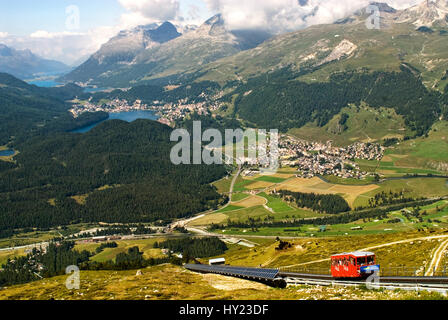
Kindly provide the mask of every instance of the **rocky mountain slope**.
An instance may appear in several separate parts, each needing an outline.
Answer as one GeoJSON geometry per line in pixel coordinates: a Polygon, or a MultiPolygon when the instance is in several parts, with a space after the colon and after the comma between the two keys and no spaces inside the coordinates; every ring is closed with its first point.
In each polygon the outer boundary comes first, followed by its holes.
{"type": "Polygon", "coordinates": [[[370,29],[365,25],[370,13],[363,9],[346,18],[327,25],[318,25],[299,31],[277,36],[255,48],[215,62],[201,69],[201,80],[213,80],[222,83],[249,78],[262,74],[289,67],[301,73],[300,79],[310,82],[327,81],[330,74],[340,71],[360,70],[366,68],[371,70],[398,71],[403,65],[407,65],[421,75],[426,86],[433,89],[443,89],[448,82],[445,76],[448,66],[448,28],[445,24],[447,17],[441,17],[446,7],[446,0],[439,0],[435,2],[424,2],[414,7],[404,10],[396,10],[385,4],[377,3],[381,17],[380,29],[370,29]]]}
{"type": "Polygon", "coordinates": [[[177,30],[175,26],[168,22],[166,22],[161,25],[153,24],[137,27],[131,30],[124,30],[101,47],[99,51],[92,55],[87,61],[67,75],[62,78],[63,81],[90,82],[90,80],[95,79],[124,65],[132,64],[135,58],[141,53],[146,50],[157,47],[166,42],[176,38],[181,35],[177,30]]]}
{"type": "MultiPolygon", "coordinates": [[[[165,38],[163,42],[145,42],[145,32],[141,35],[133,31],[124,31],[123,34],[133,34],[131,42],[128,36],[118,36],[113,39],[98,52],[93,55],[90,60],[63,79],[67,81],[81,81],[93,84],[113,86],[124,86],[138,82],[183,73],[196,69],[221,58],[233,55],[241,51],[254,47],[270,37],[268,33],[260,31],[250,31],[238,30],[230,32],[226,28],[221,15],[216,15],[197,28],[189,29],[181,36],[169,38],[165,38]]],[[[169,22],[163,25],[171,25],[169,22]]]]}

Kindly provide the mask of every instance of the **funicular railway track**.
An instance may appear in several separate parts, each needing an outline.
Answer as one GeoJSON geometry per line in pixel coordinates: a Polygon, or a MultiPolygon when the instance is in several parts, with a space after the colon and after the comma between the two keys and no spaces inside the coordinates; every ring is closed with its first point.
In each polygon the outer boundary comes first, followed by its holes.
{"type": "Polygon", "coordinates": [[[330,286],[341,286],[352,287],[369,286],[373,289],[387,289],[392,290],[399,289],[403,290],[439,292],[444,294],[448,294],[448,277],[430,277],[408,276],[378,277],[368,281],[365,279],[336,279],[329,275],[288,272],[277,269],[248,268],[244,267],[217,266],[199,265],[186,265],[185,268],[191,271],[202,273],[208,273],[217,274],[245,279],[264,283],[276,287],[285,288],[286,286],[303,285],[330,286]]]}
{"type": "Polygon", "coordinates": [[[329,275],[308,274],[304,273],[284,272],[279,272],[279,277],[282,277],[288,285],[308,285],[331,286],[347,286],[352,287],[369,286],[373,289],[388,289],[392,290],[399,289],[403,290],[439,292],[444,294],[448,294],[448,277],[430,277],[408,276],[390,276],[371,278],[370,280],[364,279],[336,279],[329,275]]]}

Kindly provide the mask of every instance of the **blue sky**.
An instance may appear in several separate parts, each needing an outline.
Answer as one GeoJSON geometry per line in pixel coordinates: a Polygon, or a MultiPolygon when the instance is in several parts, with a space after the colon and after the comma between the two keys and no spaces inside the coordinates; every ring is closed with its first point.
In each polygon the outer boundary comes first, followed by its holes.
{"type": "MultiPolygon", "coordinates": [[[[13,1],[5,0],[0,0],[0,32],[6,32],[11,35],[22,36],[28,35],[38,30],[44,30],[50,32],[60,32],[65,30],[65,22],[67,18],[66,12],[66,8],[71,5],[75,5],[79,7],[80,13],[80,31],[82,32],[102,26],[113,26],[119,24],[121,16],[128,11],[116,0],[17,0],[13,1]]],[[[211,14],[204,2],[196,0],[182,0],[180,3],[180,11],[187,15],[192,5],[199,8],[199,13],[204,20],[211,14]]]]}
{"type": "Polygon", "coordinates": [[[25,35],[30,34],[38,30],[45,30],[51,32],[57,32],[65,30],[66,8],[71,5],[76,5],[80,8],[81,30],[86,30],[103,25],[113,25],[117,23],[124,10],[117,1],[109,0],[23,0],[12,1],[0,0],[0,30],[15,35],[25,35]]]}

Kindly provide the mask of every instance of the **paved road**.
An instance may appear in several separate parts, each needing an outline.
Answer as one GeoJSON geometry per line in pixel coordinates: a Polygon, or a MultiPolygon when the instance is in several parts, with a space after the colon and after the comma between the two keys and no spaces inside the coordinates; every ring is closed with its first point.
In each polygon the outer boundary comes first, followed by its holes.
{"type": "Polygon", "coordinates": [[[230,189],[229,192],[229,201],[226,205],[225,207],[228,207],[226,206],[230,205],[234,189],[235,184],[237,180],[240,175],[242,170],[242,166],[240,164],[238,167],[238,171],[234,177],[231,183],[230,189]]]}
{"type": "Polygon", "coordinates": [[[6,248],[2,248],[1,247],[0,252],[12,251],[24,249],[26,250],[29,249],[38,248],[43,247],[41,248],[45,248],[50,244],[47,242],[43,242],[39,243],[33,244],[28,245],[20,246],[6,248]]]}

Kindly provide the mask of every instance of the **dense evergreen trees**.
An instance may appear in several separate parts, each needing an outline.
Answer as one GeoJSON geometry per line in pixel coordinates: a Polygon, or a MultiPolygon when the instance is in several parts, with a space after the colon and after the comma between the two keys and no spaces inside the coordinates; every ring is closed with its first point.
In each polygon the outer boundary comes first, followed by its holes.
{"type": "Polygon", "coordinates": [[[428,90],[422,83],[420,78],[413,73],[409,68],[403,67],[401,72],[371,72],[367,70],[355,72],[338,73],[331,75],[328,82],[314,83],[310,84],[294,80],[299,74],[287,68],[278,71],[269,75],[269,82],[266,82],[266,74],[253,78],[237,89],[238,97],[236,101],[236,114],[262,128],[277,128],[283,131],[297,127],[301,127],[310,122],[315,122],[320,126],[325,125],[348,104],[358,104],[364,102],[373,107],[382,107],[393,108],[396,112],[404,117],[408,127],[415,131],[417,135],[424,135],[441,113],[440,107],[439,94],[428,90]]]}
{"type": "Polygon", "coordinates": [[[148,222],[186,217],[195,213],[217,207],[224,200],[209,183],[220,179],[228,172],[224,166],[190,165],[174,166],[170,160],[170,152],[173,145],[169,140],[171,129],[159,123],[145,120],[140,120],[130,124],[123,121],[109,121],[101,124],[87,134],[55,134],[32,139],[21,145],[21,153],[16,157],[18,169],[0,170],[0,230],[5,230],[24,227],[48,227],[79,222],[114,222],[129,223],[148,222]],[[77,197],[83,198],[84,202],[76,201],[77,197]]]}
{"type": "Polygon", "coordinates": [[[295,192],[284,190],[277,191],[281,197],[286,199],[290,201],[294,201],[299,208],[307,208],[317,212],[323,213],[334,214],[350,211],[350,207],[347,202],[342,196],[338,195],[328,195],[310,194],[295,192]]]}
{"type": "Polygon", "coordinates": [[[34,249],[27,256],[17,258],[13,260],[9,260],[6,264],[2,266],[3,271],[0,271],[0,286],[24,283],[37,280],[43,277],[50,277],[65,274],[66,267],[73,265],[78,265],[88,261],[91,254],[87,251],[80,252],[74,249],[74,242],[62,242],[60,243],[50,243],[46,250],[34,249]]]}
{"type": "Polygon", "coordinates": [[[225,243],[219,239],[214,237],[209,238],[189,238],[172,240],[168,240],[164,242],[154,244],[154,248],[162,248],[167,249],[173,252],[182,253],[184,257],[199,258],[209,257],[218,255],[223,253],[228,249],[225,243]]]}
{"type": "Polygon", "coordinates": [[[39,131],[49,123],[54,121],[62,117],[69,117],[68,111],[69,107],[64,101],[72,98],[81,93],[83,89],[75,85],[68,85],[64,87],[56,88],[40,88],[22,81],[8,74],[0,73],[0,145],[4,145],[10,141],[13,136],[15,140],[24,139],[34,132],[39,131]]]}

